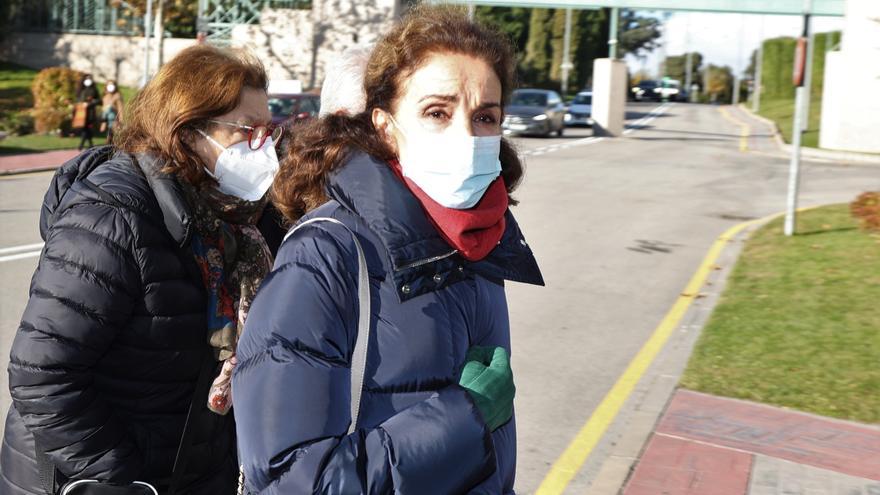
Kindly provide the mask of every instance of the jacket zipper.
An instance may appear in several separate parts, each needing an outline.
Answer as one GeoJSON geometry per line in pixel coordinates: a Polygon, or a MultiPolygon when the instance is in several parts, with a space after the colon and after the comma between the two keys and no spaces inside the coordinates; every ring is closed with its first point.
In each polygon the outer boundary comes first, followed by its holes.
{"type": "Polygon", "coordinates": [[[398,268],[397,271],[400,271],[421,266],[448,258],[458,253],[458,250],[452,250],[451,252],[444,254],[421,260],[410,263],[398,268]]]}

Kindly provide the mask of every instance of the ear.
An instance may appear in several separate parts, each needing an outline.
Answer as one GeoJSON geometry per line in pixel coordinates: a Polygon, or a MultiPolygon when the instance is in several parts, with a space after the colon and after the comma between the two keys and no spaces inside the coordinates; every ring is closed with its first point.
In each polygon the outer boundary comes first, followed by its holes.
{"type": "Polygon", "coordinates": [[[396,155],[398,151],[397,144],[392,131],[394,127],[389,115],[383,110],[378,108],[373,108],[371,116],[372,122],[375,129],[378,134],[392,149],[396,155]]]}

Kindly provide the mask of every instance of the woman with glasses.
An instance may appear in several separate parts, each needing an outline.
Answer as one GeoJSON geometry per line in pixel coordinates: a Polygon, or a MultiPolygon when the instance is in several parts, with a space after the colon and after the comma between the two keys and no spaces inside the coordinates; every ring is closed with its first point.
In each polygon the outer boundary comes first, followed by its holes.
{"type": "Polygon", "coordinates": [[[271,267],[272,255],[256,224],[267,204],[266,195],[278,167],[274,146],[282,131],[271,126],[267,103],[267,76],[260,62],[244,54],[202,45],[188,49],[163,66],[153,80],[134,98],[112,146],[92,149],[64,165],[56,174],[43,203],[40,226],[45,245],[30,289],[30,297],[12,347],[8,378],[14,405],[9,410],[0,459],[0,493],[6,495],[59,493],[65,485],[86,482],[121,485],[146,494],[145,482],[164,494],[234,494],[238,472],[229,382],[239,336],[258,285],[271,267]]]}
{"type": "Polygon", "coordinates": [[[514,382],[509,359],[510,337],[504,280],[541,284],[542,278],[533,255],[508,208],[523,171],[516,154],[500,134],[504,105],[510,92],[515,61],[506,39],[450,7],[421,6],[412,10],[374,49],[367,65],[364,83],[366,110],[356,115],[332,114],[297,129],[274,186],[274,201],[290,220],[302,220],[280,248],[275,265],[256,298],[239,345],[233,385],[239,444],[248,490],[265,494],[316,493],[513,494],[516,444],[513,414],[514,382]]]}

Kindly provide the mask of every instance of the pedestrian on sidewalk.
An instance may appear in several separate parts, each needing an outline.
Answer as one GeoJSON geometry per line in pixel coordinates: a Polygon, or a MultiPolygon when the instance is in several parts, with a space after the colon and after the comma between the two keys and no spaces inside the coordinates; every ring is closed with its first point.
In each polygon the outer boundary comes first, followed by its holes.
{"type": "Polygon", "coordinates": [[[273,188],[274,201],[290,221],[303,221],[281,246],[274,269],[256,296],[238,348],[239,363],[233,374],[234,405],[247,490],[256,493],[396,493],[431,494],[474,493],[513,494],[516,436],[513,415],[514,383],[509,360],[510,336],[504,279],[542,285],[539,268],[508,207],[523,172],[521,162],[501,134],[503,107],[513,86],[514,57],[508,39],[454,8],[423,5],[412,10],[373,50],[365,75],[366,112],[329,114],[298,127],[273,188]]]}
{"type": "Polygon", "coordinates": [[[102,118],[101,131],[106,132],[107,138],[107,144],[112,144],[116,125],[121,119],[124,108],[124,103],[123,98],[114,80],[109,80],[106,85],[104,95],[102,99],[102,118]]]}
{"type": "Polygon", "coordinates": [[[80,130],[81,140],[77,149],[82,150],[87,140],[89,149],[94,146],[93,139],[94,128],[97,123],[97,107],[100,103],[99,94],[91,74],[86,74],[82,79],[76,94],[77,103],[75,107],[74,122],[73,127],[80,130]]]}
{"type": "Polygon", "coordinates": [[[19,495],[57,494],[65,484],[83,480],[126,486],[134,481],[150,483],[161,493],[196,495],[230,495],[236,492],[238,467],[228,382],[238,336],[255,290],[271,266],[271,255],[260,231],[254,226],[267,203],[266,195],[278,166],[267,100],[267,77],[261,62],[245,54],[203,45],[189,48],[163,66],[130,107],[114,145],[91,149],[64,165],[55,176],[44,201],[40,225],[45,244],[31,287],[30,297],[11,350],[9,381],[13,404],[8,413],[0,458],[0,493],[19,495]]]}

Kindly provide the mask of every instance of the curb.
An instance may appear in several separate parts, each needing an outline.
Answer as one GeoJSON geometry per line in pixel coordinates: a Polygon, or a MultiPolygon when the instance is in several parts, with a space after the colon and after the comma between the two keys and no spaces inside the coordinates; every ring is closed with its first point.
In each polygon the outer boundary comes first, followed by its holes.
{"type": "MultiPolygon", "coordinates": [[[[678,388],[679,381],[698,338],[717,304],[746,240],[757,230],[785,213],[779,213],[740,223],[730,228],[718,237],[706,254],[700,268],[696,269],[695,278],[707,265],[712,270],[697,288],[689,287],[681,294],[695,299],[674,327],[677,336],[666,342],[660,354],[639,382],[637,391],[627,401],[604,440],[611,445],[605,458],[597,462],[596,475],[589,483],[588,495],[605,495],[622,493],[661,418],[678,388]]],[[[805,211],[813,208],[803,208],[798,211],[805,211]]]]}
{"type": "Polygon", "coordinates": [[[0,170],[0,176],[7,176],[20,175],[57,170],[61,165],[56,165],[54,166],[34,167],[32,168],[22,169],[0,170]]]}
{"type": "MultiPolygon", "coordinates": [[[[880,155],[876,155],[865,153],[847,151],[829,150],[817,148],[805,147],[801,147],[801,155],[806,158],[811,158],[842,162],[864,164],[880,164],[880,155]]],[[[739,104],[737,108],[756,120],[760,121],[769,127],[773,133],[773,137],[780,151],[790,155],[792,150],[792,146],[785,143],[776,123],[764,117],[753,112],[743,104],[739,104]]]]}

